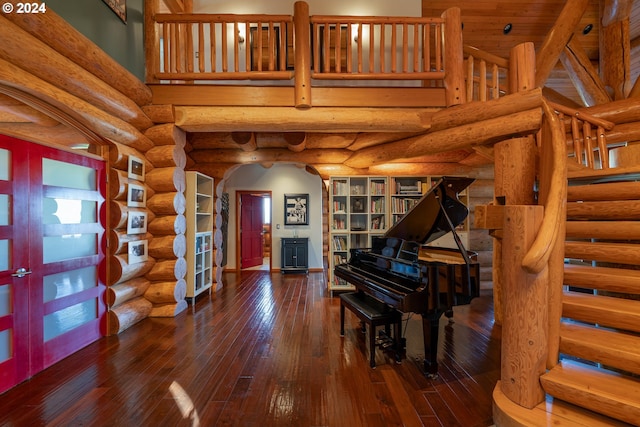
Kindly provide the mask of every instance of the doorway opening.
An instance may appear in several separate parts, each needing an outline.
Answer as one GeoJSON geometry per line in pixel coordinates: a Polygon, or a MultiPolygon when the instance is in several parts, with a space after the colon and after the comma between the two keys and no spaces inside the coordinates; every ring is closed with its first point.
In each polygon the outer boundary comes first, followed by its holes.
{"type": "Polygon", "coordinates": [[[272,218],[271,191],[238,191],[236,195],[237,207],[236,211],[238,216],[237,221],[239,233],[239,246],[238,250],[240,263],[239,270],[254,270],[271,271],[272,247],[271,216],[272,218]]]}

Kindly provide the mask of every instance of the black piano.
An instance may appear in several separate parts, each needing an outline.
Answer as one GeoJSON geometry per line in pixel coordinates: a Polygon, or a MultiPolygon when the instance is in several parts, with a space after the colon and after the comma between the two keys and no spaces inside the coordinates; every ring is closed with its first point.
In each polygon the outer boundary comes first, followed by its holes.
{"type": "MultiPolygon", "coordinates": [[[[363,292],[404,313],[416,313],[421,315],[424,343],[424,371],[427,376],[437,376],[437,356],[439,321],[442,315],[452,316],[454,306],[467,304],[479,294],[479,266],[476,253],[465,250],[455,228],[464,221],[468,214],[468,209],[458,198],[458,194],[470,185],[475,179],[456,177],[443,177],[395,224],[381,237],[373,237],[371,249],[351,249],[349,262],[334,267],[334,275],[354,285],[358,292],[363,292]],[[457,248],[444,248],[426,245],[449,232],[452,232],[457,248]]],[[[396,337],[397,342],[405,339],[396,337]]]]}

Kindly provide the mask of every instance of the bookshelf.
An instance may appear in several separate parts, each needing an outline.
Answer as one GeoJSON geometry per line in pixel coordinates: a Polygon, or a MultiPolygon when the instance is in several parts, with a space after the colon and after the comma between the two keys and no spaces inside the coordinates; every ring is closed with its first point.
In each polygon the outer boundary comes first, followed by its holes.
{"type": "Polygon", "coordinates": [[[329,291],[350,290],[354,288],[342,280],[333,276],[333,270],[336,265],[347,262],[349,258],[349,251],[353,249],[371,247],[371,236],[384,234],[389,224],[388,214],[389,206],[388,177],[354,176],[356,177],[330,177],[330,254],[329,291]]]}
{"type": "Polygon", "coordinates": [[[194,171],[188,171],[186,174],[187,182],[185,194],[187,202],[185,215],[187,219],[187,229],[185,235],[187,242],[187,251],[186,255],[187,265],[187,290],[186,294],[187,300],[193,301],[198,295],[207,290],[211,291],[213,280],[213,265],[212,261],[213,247],[213,215],[214,207],[213,190],[213,178],[194,171]]]}

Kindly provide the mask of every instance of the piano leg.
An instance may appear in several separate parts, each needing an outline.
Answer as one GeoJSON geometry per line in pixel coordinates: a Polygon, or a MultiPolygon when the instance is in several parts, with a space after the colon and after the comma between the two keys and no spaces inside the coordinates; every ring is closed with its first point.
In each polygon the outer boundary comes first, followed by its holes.
{"type": "Polygon", "coordinates": [[[425,356],[424,363],[424,368],[426,376],[430,378],[437,378],[438,364],[437,360],[438,348],[439,320],[442,314],[441,312],[434,312],[436,313],[422,314],[424,349],[425,356]]]}

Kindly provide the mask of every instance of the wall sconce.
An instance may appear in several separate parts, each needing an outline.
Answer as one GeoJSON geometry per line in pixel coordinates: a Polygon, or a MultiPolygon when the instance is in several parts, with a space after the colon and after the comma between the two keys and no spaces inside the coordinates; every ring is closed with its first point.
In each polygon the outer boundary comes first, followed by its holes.
{"type": "Polygon", "coordinates": [[[238,43],[242,44],[243,43],[245,42],[245,38],[243,34],[239,29],[238,31],[238,43]]]}

